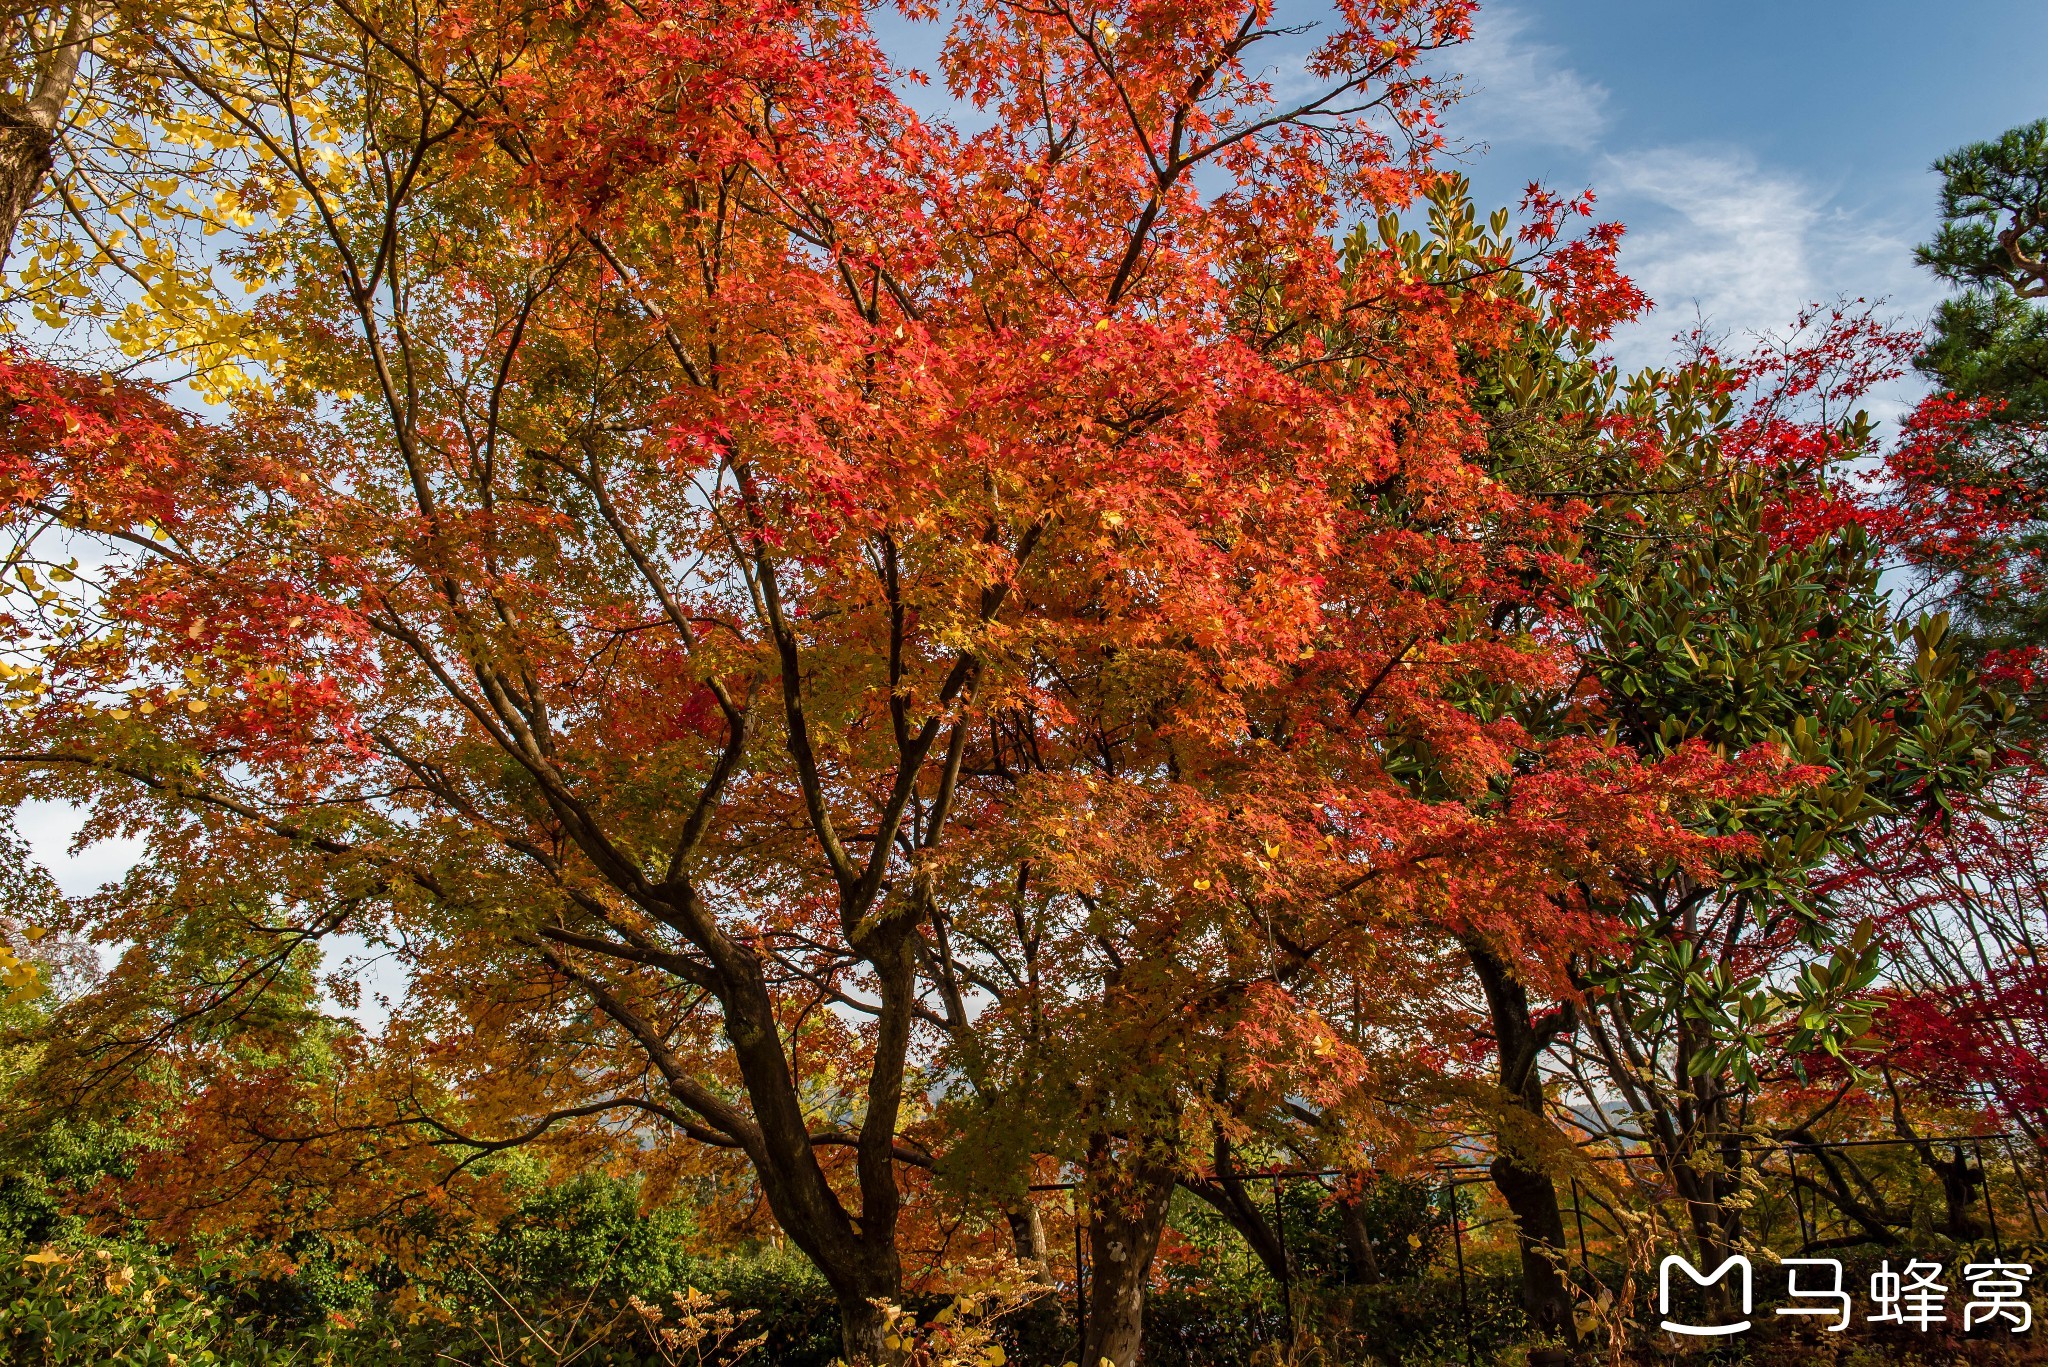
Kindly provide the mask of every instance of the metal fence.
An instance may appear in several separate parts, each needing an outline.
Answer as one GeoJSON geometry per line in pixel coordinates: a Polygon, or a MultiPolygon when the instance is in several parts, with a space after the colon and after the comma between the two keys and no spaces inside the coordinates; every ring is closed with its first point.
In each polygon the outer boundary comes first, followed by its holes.
{"type": "MultiPolygon", "coordinates": [[[[1959,1184],[1983,1210],[1982,1233],[2003,1260],[2009,1226],[2025,1217],[2018,1230],[2044,1242],[2041,1209],[2048,1204],[2048,1182],[2037,1201],[2035,1176],[2048,1177],[2043,1155],[2034,1150],[2031,1166],[2023,1157],[2014,1135],[2001,1133],[1820,1140],[1749,1141],[1740,1146],[1762,1191],[1751,1210],[1754,1226],[1747,1236],[1776,1253],[1782,1224],[1787,1256],[1881,1242],[1838,1207],[1843,1164],[1856,1172],[1848,1187],[1862,1186],[1882,1207],[1878,1212],[1909,1233],[1931,1178],[1959,1184]],[[1860,1152],[1907,1152],[1905,1165],[1874,1174],[1852,1158],[1860,1152]],[[2010,1165],[1997,1177],[1986,1162],[1987,1148],[2010,1165]],[[1883,1205],[1882,1194],[1888,1186],[1906,1205],[1883,1205]],[[2001,1186],[2009,1197],[2002,1208],[1993,1192],[2001,1186]],[[1802,1172],[1801,1161],[1826,1175],[1802,1172]]],[[[1467,1242],[1477,1231],[1513,1220],[1504,1210],[1476,1218],[1486,1197],[1460,1198],[1465,1189],[1493,1190],[1486,1161],[1448,1161],[1431,1165],[1432,1203],[1440,1203],[1449,1225],[1449,1270],[1456,1278],[1460,1326],[1468,1361],[1476,1361],[1467,1242]]],[[[1602,1283],[1596,1264],[1606,1258],[1611,1272],[1619,1265],[1613,1212],[1574,1174],[1562,1184],[1569,1193],[1567,1240],[1576,1244],[1577,1278],[1585,1289],[1602,1283]]],[[[1296,1290],[1284,1191],[1296,1183],[1357,1177],[1341,1169],[1270,1168],[1244,1174],[1243,1182],[1271,1190],[1271,1227],[1279,1242],[1283,1275],[1276,1279],[1288,1339],[1296,1334],[1296,1290]]],[[[1077,1336],[1085,1342],[1090,1274],[1082,1218],[1076,1213],[1069,1269],[1077,1336]]],[[[1656,1155],[1646,1150],[1580,1154],[1580,1163],[1622,1165],[1639,1186],[1655,1185],[1636,1175],[1644,1169],[1665,1177],[1656,1155]]],[[[1078,1181],[1035,1184],[1033,1193],[1072,1192],[1078,1181]]],[[[1944,1189],[1944,1206],[1953,1205],[1952,1194],[1944,1189]]]]}

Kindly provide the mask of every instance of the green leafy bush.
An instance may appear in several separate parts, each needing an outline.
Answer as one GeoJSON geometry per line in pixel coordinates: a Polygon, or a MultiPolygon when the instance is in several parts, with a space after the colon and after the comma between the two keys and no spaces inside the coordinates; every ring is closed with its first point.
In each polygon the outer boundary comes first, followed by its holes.
{"type": "Polygon", "coordinates": [[[24,1367],[118,1364],[122,1367],[197,1367],[202,1364],[260,1367],[313,1360],[307,1351],[273,1349],[191,1284],[174,1280],[157,1267],[106,1249],[72,1252],[47,1249],[0,1260],[0,1359],[24,1367]]]}

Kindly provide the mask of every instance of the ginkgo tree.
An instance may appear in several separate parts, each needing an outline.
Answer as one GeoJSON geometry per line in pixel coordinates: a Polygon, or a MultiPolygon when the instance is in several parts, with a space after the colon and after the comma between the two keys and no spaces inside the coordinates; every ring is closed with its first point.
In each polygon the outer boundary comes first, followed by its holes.
{"type": "MultiPolygon", "coordinates": [[[[0,293],[0,331],[34,337],[39,352],[100,370],[178,375],[208,400],[265,383],[265,364],[276,358],[278,337],[260,325],[254,299],[271,281],[262,268],[228,260],[225,250],[257,217],[237,196],[260,141],[180,75],[181,62],[198,53],[216,79],[261,79],[235,65],[253,52],[233,36],[248,13],[207,4],[78,2],[14,8],[0,39],[0,262],[11,267],[0,293]]],[[[320,118],[318,99],[299,94],[303,116],[320,118]]]]}

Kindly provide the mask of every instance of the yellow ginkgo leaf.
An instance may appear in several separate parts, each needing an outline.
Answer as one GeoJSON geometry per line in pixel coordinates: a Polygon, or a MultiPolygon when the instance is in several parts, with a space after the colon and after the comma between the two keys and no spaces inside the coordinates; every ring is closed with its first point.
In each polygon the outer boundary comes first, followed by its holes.
{"type": "Polygon", "coordinates": [[[1208,890],[1212,885],[1211,879],[1205,878],[1197,878],[1193,884],[1194,888],[1198,890],[1208,890]]]}

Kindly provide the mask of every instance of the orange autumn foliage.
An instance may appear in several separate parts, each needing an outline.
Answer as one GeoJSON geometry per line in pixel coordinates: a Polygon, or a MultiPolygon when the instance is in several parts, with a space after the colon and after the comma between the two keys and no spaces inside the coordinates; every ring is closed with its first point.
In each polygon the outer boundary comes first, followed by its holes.
{"type": "MultiPolygon", "coordinates": [[[[95,935],[129,946],[106,991],[71,1009],[50,1085],[126,1086],[169,1101],[162,1151],[127,1198],[171,1228],[270,1229],[288,1213],[372,1240],[404,1204],[492,1210],[484,1155],[527,1142],[663,1172],[743,1173],[839,1295],[850,1357],[877,1357],[882,1315],[919,1266],[978,1124],[1018,1116],[997,1188],[1052,1160],[1135,1197],[1096,1206],[1098,1238],[1142,1237],[1187,1125],[1240,1126],[1294,1094],[1368,1117],[1370,1061],[1329,1022],[1329,993],[1359,972],[1428,976],[1403,935],[1466,920],[1537,942],[1597,939],[1548,897],[1591,832],[1691,858],[1661,794],[1778,778],[1686,756],[1653,773],[1600,746],[1553,746],[1505,816],[1469,800],[1511,769],[1527,738],[1465,705],[1474,682],[1567,678],[1569,648],[1474,629],[1501,600],[1563,601],[1573,511],[1522,503],[1486,475],[1466,363],[1548,327],[1592,335],[1640,302],[1613,269],[1614,231],[1569,236],[1573,208],[1538,196],[1523,236],[1449,243],[1437,258],[1342,229],[1447,187],[1429,164],[1441,96],[1422,59],[1466,36],[1467,0],[1355,0],[1306,63],[1318,90],[1288,94],[1260,75],[1259,45],[1283,36],[1267,5],[958,6],[940,74],[979,114],[974,131],[918,116],[856,5],[654,3],[637,7],[257,8],[251,50],[297,23],[277,84],[182,75],[262,144],[240,199],[268,211],[232,248],[275,272],[258,312],[288,344],[269,388],[202,422],[133,386],[9,359],[7,513],[27,537],[92,553],[9,620],[15,645],[36,655],[3,722],[9,792],[84,801],[96,832],[136,832],[153,857],[89,909],[95,935]],[[385,947],[409,985],[376,1039],[312,1024],[309,946],[346,933],[385,947]],[[295,972],[300,1015],[265,1020],[254,1004],[295,972]],[[1396,759],[1427,749],[1444,784],[1415,785],[1396,759]]],[[[1125,1362],[1133,1327],[1108,1320],[1100,1352],[1125,1362]]]]}

